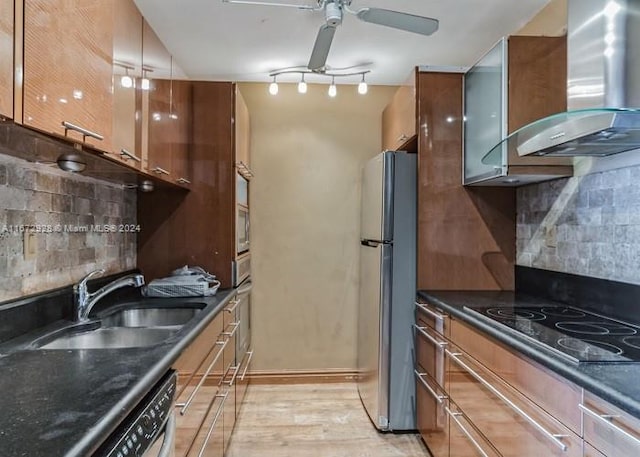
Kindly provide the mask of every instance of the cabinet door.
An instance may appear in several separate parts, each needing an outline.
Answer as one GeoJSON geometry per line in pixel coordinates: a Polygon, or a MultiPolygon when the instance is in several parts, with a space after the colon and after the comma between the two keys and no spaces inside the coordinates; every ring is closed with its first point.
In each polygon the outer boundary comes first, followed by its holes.
{"type": "Polygon", "coordinates": [[[427,375],[423,373],[423,368],[419,364],[416,368],[416,404],[417,424],[418,430],[433,457],[449,457],[449,451],[450,431],[449,416],[446,411],[449,404],[445,393],[441,390],[436,382],[427,375]]]}
{"type": "Polygon", "coordinates": [[[191,135],[191,83],[188,81],[183,81],[173,80],[171,94],[171,110],[170,117],[172,136],[171,147],[172,169],[172,174],[175,178],[176,183],[189,186],[191,183],[191,173],[190,150],[189,146],[191,135]]]}
{"type": "Polygon", "coordinates": [[[250,115],[244,99],[237,86],[235,88],[235,139],[236,163],[242,163],[248,167],[250,166],[250,115]]]}
{"type": "MultiPolygon", "coordinates": [[[[111,151],[112,133],[112,75],[113,19],[114,5],[112,1],[76,0],[25,0],[24,25],[24,104],[23,125],[59,135],[65,135],[64,121],[104,137],[100,140],[89,136],[85,142],[105,151],[111,151]]],[[[72,130],[67,130],[67,136],[81,142],[84,135],[72,130]]]]}
{"type": "Polygon", "coordinates": [[[608,457],[623,457],[640,455],[640,420],[621,410],[589,392],[585,391],[583,402],[580,407],[583,414],[583,439],[608,457]]]}
{"type": "Polygon", "coordinates": [[[382,121],[382,142],[383,150],[396,150],[403,149],[417,134],[417,107],[416,96],[415,75],[413,73],[409,80],[399,88],[393,97],[390,103],[383,112],[382,121]]]}
{"type": "Polygon", "coordinates": [[[178,432],[176,447],[176,456],[186,455],[187,457],[222,457],[224,453],[223,412],[226,405],[227,395],[216,387],[210,386],[206,386],[210,393],[211,401],[206,410],[206,415],[204,420],[197,431],[194,441],[185,455],[180,452],[180,428],[178,432]]]}
{"type": "Polygon", "coordinates": [[[459,407],[452,402],[449,402],[449,406],[446,407],[446,412],[450,419],[450,457],[501,457],[501,455],[482,434],[462,411],[459,407]]]}
{"type": "Polygon", "coordinates": [[[584,457],[606,457],[601,453],[591,446],[585,442],[584,447],[584,457]]]}
{"type": "Polygon", "coordinates": [[[139,133],[140,127],[140,80],[142,73],[142,17],[133,0],[115,0],[114,29],[114,42],[113,55],[114,59],[113,72],[113,149],[110,153],[112,157],[137,169],[141,169],[139,133]]]}
{"type": "Polygon", "coordinates": [[[0,116],[13,118],[13,79],[14,31],[14,0],[0,0],[0,116]]]}
{"type": "Polygon", "coordinates": [[[445,351],[449,358],[449,393],[451,397],[478,429],[504,457],[580,457],[582,453],[582,440],[563,425],[498,378],[472,358],[455,347],[451,347],[445,351]]]}
{"type": "Polygon", "coordinates": [[[142,85],[143,91],[142,97],[143,109],[142,113],[143,119],[142,143],[143,167],[147,164],[148,171],[167,181],[173,181],[171,154],[172,124],[171,117],[171,56],[149,24],[145,20],[143,28],[143,83],[148,79],[148,85],[142,85]]]}

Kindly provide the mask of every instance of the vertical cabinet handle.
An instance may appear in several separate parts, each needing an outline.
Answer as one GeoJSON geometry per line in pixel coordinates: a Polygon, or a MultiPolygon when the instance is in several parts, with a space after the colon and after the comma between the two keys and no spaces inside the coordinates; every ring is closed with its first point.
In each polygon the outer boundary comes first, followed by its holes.
{"type": "Polygon", "coordinates": [[[104,140],[104,136],[100,134],[81,127],[75,124],[66,121],[62,121],[62,125],[65,130],[65,135],[66,137],[69,130],[79,133],[83,136],[83,143],[87,137],[90,137],[100,141],[104,140]]]}
{"type": "Polygon", "coordinates": [[[123,160],[127,161],[131,159],[137,162],[141,162],[141,159],[134,154],[130,152],[123,148],[120,152],[120,155],[123,160]]]}
{"type": "Polygon", "coordinates": [[[627,438],[634,442],[635,445],[640,445],[640,439],[618,426],[612,422],[617,416],[607,415],[602,415],[597,413],[593,411],[589,408],[582,404],[578,404],[579,408],[585,413],[589,416],[595,419],[604,425],[613,430],[621,434],[627,438]]]}
{"type": "Polygon", "coordinates": [[[442,404],[444,400],[448,398],[447,396],[439,395],[438,395],[424,379],[425,373],[420,373],[416,370],[414,370],[415,376],[439,404],[442,404]]]}
{"type": "Polygon", "coordinates": [[[435,312],[431,310],[422,304],[417,302],[414,304],[424,312],[434,318],[438,320],[443,321],[446,316],[435,312]]]}
{"type": "Polygon", "coordinates": [[[241,381],[244,381],[245,377],[249,367],[254,353],[253,351],[246,352],[249,356],[244,370],[240,378],[241,381]]]}
{"type": "Polygon", "coordinates": [[[181,407],[180,414],[184,415],[187,411],[197,393],[204,383],[207,377],[210,373],[214,366],[222,355],[227,344],[228,340],[223,342],[216,342],[216,345],[220,345],[221,347],[219,351],[203,375],[201,379],[190,395],[187,400],[184,404],[176,404],[177,407],[181,407]]]}
{"type": "Polygon", "coordinates": [[[437,340],[426,332],[426,328],[413,324],[414,328],[422,335],[431,342],[438,347],[442,349],[444,346],[448,345],[448,342],[444,342],[444,341],[441,342],[437,340]]]}
{"type": "Polygon", "coordinates": [[[445,349],[445,351],[453,361],[495,395],[499,398],[509,407],[523,418],[564,452],[566,452],[567,446],[560,440],[566,437],[566,435],[556,434],[551,433],[503,394],[497,388],[492,385],[467,365],[459,358],[463,354],[457,353],[453,353],[445,349]]]}
{"type": "Polygon", "coordinates": [[[226,392],[223,394],[216,395],[214,399],[217,398],[223,398],[217,410],[213,421],[208,431],[204,442],[202,445],[198,454],[198,457],[203,457],[204,454],[214,429],[221,415],[227,398],[230,392],[226,392]]]}
{"type": "Polygon", "coordinates": [[[446,412],[456,424],[458,427],[469,440],[478,451],[482,457],[489,457],[487,453],[483,449],[480,444],[476,441],[470,433],[459,420],[458,417],[464,414],[458,412],[454,413],[448,407],[444,407],[446,412]]]}

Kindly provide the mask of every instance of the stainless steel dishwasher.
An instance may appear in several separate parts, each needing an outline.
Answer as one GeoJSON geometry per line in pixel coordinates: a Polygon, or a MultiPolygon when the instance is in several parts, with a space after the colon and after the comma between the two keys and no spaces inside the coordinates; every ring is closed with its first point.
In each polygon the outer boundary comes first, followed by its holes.
{"type": "Polygon", "coordinates": [[[175,398],[177,376],[175,371],[170,371],[163,377],[138,405],[134,410],[116,429],[94,455],[94,457],[173,457],[175,448],[175,420],[173,408],[175,398]]]}

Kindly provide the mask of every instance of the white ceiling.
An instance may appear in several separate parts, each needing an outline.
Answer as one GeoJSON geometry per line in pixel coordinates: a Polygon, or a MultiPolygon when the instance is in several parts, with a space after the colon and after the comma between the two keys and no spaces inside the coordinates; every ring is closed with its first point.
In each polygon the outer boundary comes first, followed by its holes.
{"type": "MultiPolygon", "coordinates": [[[[246,81],[269,81],[268,73],[275,69],[307,64],[319,28],[324,22],[323,13],[283,8],[222,3],[222,0],[134,0],[140,10],[185,72],[191,79],[246,81]]],[[[500,38],[518,30],[541,9],[547,4],[549,0],[354,0],[351,8],[376,7],[391,9],[440,19],[440,31],[428,37],[361,22],[354,16],[346,15],[336,34],[327,64],[333,67],[344,67],[365,62],[372,62],[369,83],[390,85],[402,83],[415,65],[446,66],[470,66],[500,38]]],[[[279,0],[280,2],[313,5],[315,0],[279,0]]]]}

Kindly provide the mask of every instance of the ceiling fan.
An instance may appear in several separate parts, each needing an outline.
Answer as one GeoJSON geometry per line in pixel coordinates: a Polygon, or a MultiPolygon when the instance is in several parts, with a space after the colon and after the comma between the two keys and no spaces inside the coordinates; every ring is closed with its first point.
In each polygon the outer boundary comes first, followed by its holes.
{"type": "Polygon", "coordinates": [[[308,66],[309,71],[321,72],[325,69],[328,56],[337,27],[341,25],[344,12],[355,15],[362,21],[429,36],[437,31],[439,26],[439,21],[435,19],[396,11],[378,8],[363,8],[355,11],[350,8],[352,0],[316,0],[316,6],[306,5],[300,5],[254,0],[221,0],[226,3],[272,6],[295,8],[300,10],[321,11],[325,14],[325,24],[320,27],[308,66]]]}

